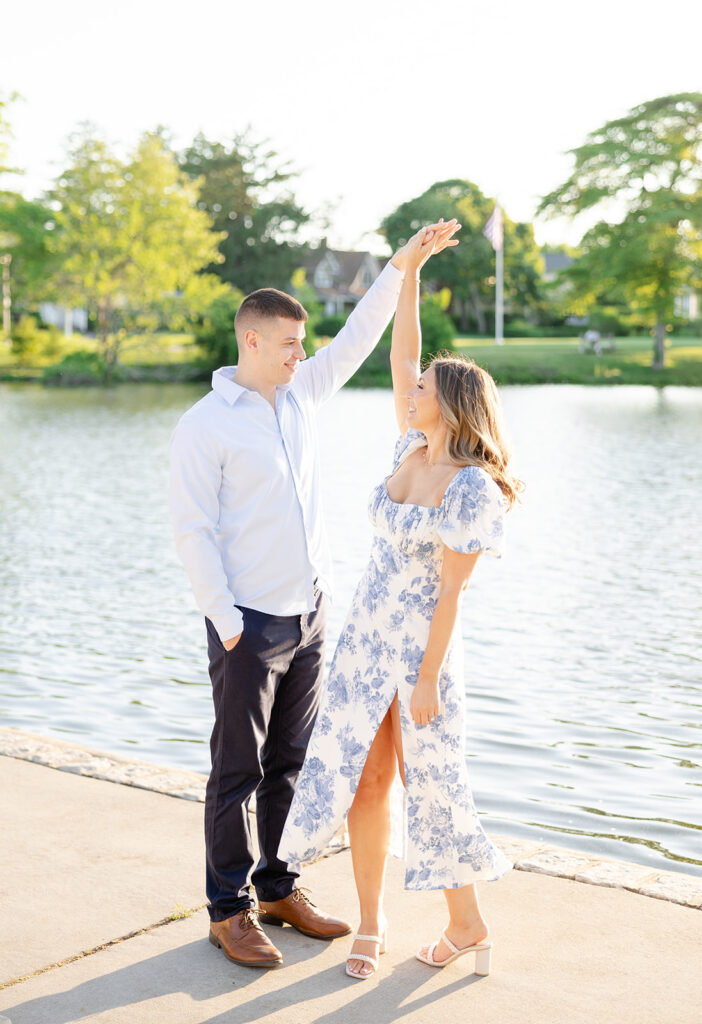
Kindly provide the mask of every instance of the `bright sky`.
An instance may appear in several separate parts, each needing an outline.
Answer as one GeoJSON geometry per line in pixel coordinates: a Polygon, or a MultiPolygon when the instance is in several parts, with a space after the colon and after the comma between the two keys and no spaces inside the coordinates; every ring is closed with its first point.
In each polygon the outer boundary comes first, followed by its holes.
{"type": "MultiPolygon", "coordinates": [[[[330,0],[200,0],[125,0],[109,6],[90,0],[5,4],[0,19],[0,93],[23,96],[8,112],[15,136],[10,156],[26,175],[3,184],[37,196],[61,169],[66,137],[80,121],[91,120],[110,141],[129,147],[141,132],[161,124],[170,127],[177,145],[186,145],[199,130],[220,141],[250,125],[301,172],[294,191],[309,211],[331,208],[330,245],[383,250],[373,232],[385,215],[438,180],[456,177],[474,180],[487,195],[499,196],[510,218],[532,220],[539,197],[566,178],[570,165],[564,151],[583,142],[586,133],[643,101],[670,93],[702,90],[698,45],[702,32],[702,4],[697,0],[668,0],[664,4],[592,0],[578,5],[558,0],[358,0],[346,5],[330,0]]],[[[538,242],[577,242],[583,228],[562,222],[536,223],[538,242]]]]}

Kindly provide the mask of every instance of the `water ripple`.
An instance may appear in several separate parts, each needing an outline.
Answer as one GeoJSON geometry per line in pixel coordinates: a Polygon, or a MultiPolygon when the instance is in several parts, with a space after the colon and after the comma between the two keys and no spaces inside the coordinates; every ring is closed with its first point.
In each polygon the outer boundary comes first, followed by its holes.
{"type": "MultiPolygon", "coordinates": [[[[697,528],[702,490],[702,391],[698,389],[519,387],[502,390],[519,472],[528,483],[525,505],[510,516],[507,556],[480,564],[466,596],[464,615],[467,761],[475,797],[488,829],[651,865],[702,873],[702,629],[702,551],[697,528]]],[[[105,393],[0,385],[0,430],[5,443],[0,473],[0,709],[3,723],[181,767],[207,771],[212,708],[206,668],[204,627],[173,549],[166,506],[168,436],[180,413],[203,393],[197,386],[125,387],[105,393]]],[[[344,391],[322,410],[320,437],[328,531],[335,559],[337,599],[330,616],[329,658],[371,541],[365,496],[386,472],[396,433],[389,393],[344,391]]]]}

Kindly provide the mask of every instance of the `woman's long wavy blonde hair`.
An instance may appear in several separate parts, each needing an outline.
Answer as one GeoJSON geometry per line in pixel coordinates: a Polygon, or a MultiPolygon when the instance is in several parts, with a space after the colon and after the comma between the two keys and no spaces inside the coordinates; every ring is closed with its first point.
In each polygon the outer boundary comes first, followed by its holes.
{"type": "Polygon", "coordinates": [[[490,374],[471,360],[440,352],[429,364],[434,370],[437,395],[441,416],[447,428],[446,448],[449,459],[458,466],[475,465],[485,470],[496,481],[506,500],[510,509],[525,485],[509,472],[509,463],[512,453],[503,422],[502,407],[495,383],[490,374]]]}

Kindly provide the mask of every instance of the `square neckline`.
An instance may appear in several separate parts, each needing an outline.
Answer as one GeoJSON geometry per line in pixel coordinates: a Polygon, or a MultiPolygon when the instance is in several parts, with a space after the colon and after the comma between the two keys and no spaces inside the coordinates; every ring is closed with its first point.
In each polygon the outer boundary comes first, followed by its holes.
{"type": "Polygon", "coordinates": [[[417,446],[416,441],[420,441],[420,437],[413,440],[407,447],[400,457],[397,464],[391,473],[386,476],[383,481],[383,486],[388,500],[394,505],[398,507],[406,507],[427,509],[432,510],[441,509],[454,482],[461,472],[470,466],[460,466],[447,485],[441,500],[439,504],[430,506],[422,504],[407,502],[395,502],[389,494],[387,485],[388,481],[392,478],[409,455],[423,447],[428,447],[425,435],[421,434],[422,443],[417,446]]]}

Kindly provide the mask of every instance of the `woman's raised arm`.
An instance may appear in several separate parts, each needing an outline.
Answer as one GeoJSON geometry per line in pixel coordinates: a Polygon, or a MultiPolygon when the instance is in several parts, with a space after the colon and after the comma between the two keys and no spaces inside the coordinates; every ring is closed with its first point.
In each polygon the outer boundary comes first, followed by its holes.
{"type": "Polygon", "coordinates": [[[405,433],[408,408],[408,393],[416,383],[420,374],[421,334],[419,315],[419,274],[408,270],[403,281],[393,324],[390,358],[395,409],[398,426],[401,434],[405,433]]]}
{"type": "Polygon", "coordinates": [[[396,417],[401,434],[405,432],[408,407],[407,394],[416,383],[420,375],[421,335],[419,316],[419,276],[421,268],[431,255],[458,244],[458,240],[451,238],[461,226],[454,219],[446,223],[442,221],[421,229],[404,246],[405,273],[393,325],[390,357],[396,417]]]}

